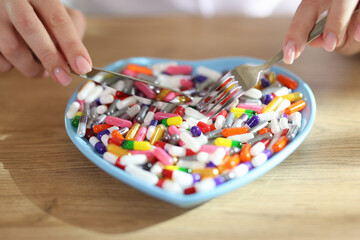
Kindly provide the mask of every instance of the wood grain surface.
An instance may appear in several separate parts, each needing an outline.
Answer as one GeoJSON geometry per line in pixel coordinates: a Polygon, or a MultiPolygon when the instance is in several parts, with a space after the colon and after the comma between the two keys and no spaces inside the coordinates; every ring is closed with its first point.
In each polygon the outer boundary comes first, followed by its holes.
{"type": "MultiPolygon", "coordinates": [[[[81,154],[67,136],[64,126],[64,113],[67,101],[81,81],[77,77],[69,87],[62,87],[50,79],[26,79],[14,70],[0,76],[0,240],[29,239],[88,239],[277,239],[360,239],[360,113],[358,103],[360,95],[360,56],[347,57],[328,53],[322,50],[307,48],[302,56],[292,66],[284,66],[306,81],[313,90],[317,103],[316,121],[309,135],[297,150],[276,168],[249,184],[192,209],[181,209],[148,196],[120,182],[99,169],[81,154]]],[[[241,18],[225,18],[205,19],[181,16],[151,19],[89,19],[85,42],[96,66],[103,66],[119,59],[138,56],[145,56],[181,59],[199,59],[232,56],[248,56],[266,59],[279,51],[290,18],[251,19],[241,18]]]]}

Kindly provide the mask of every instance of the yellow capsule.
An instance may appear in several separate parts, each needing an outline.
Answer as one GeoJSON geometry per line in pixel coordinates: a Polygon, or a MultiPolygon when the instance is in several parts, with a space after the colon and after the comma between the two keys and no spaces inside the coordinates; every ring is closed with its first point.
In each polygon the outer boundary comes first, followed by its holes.
{"type": "Polygon", "coordinates": [[[258,81],[254,87],[255,88],[259,90],[262,90],[263,89],[262,82],[260,81],[258,81]]]}
{"type": "Polygon", "coordinates": [[[150,144],[152,144],[152,145],[156,142],[160,140],[163,134],[165,129],[165,125],[161,124],[160,124],[158,125],[157,125],[152,136],[150,140],[150,144]]]}
{"type": "Polygon", "coordinates": [[[117,156],[119,157],[125,155],[129,154],[128,153],[128,150],[124,149],[121,147],[114,144],[108,144],[108,146],[106,148],[108,152],[112,153],[117,156]]]}
{"type": "Polygon", "coordinates": [[[204,178],[215,177],[219,175],[219,170],[216,168],[201,168],[197,169],[193,169],[192,172],[192,173],[196,173],[200,174],[202,179],[204,178]]]}
{"type": "Polygon", "coordinates": [[[179,170],[179,167],[174,165],[167,165],[163,168],[170,170],[179,170]]]}
{"type": "Polygon", "coordinates": [[[75,115],[76,118],[76,116],[81,117],[82,116],[83,112],[78,111],[75,115]]]}
{"type": "Polygon", "coordinates": [[[178,116],[174,117],[172,117],[165,119],[162,120],[162,123],[166,126],[176,125],[180,125],[183,121],[182,117],[178,116]]]}
{"type": "Polygon", "coordinates": [[[137,133],[140,128],[141,125],[139,123],[135,123],[130,129],[126,135],[125,138],[125,140],[134,140],[137,133]]]}
{"type": "Polygon", "coordinates": [[[255,115],[256,113],[256,111],[246,109],[242,108],[232,108],[231,111],[232,112],[234,113],[236,118],[240,117],[243,113],[245,113],[255,115]]]}
{"type": "Polygon", "coordinates": [[[284,99],[288,99],[291,102],[295,102],[299,100],[302,100],[303,98],[303,93],[299,92],[293,92],[295,93],[291,93],[286,95],[280,96],[284,99]]]}
{"type": "Polygon", "coordinates": [[[280,104],[283,100],[283,98],[279,96],[275,97],[263,110],[263,114],[264,113],[271,111],[275,111],[276,109],[280,104]]]}
{"type": "Polygon", "coordinates": [[[276,74],[274,72],[270,72],[268,75],[268,79],[270,83],[271,84],[275,83],[276,79],[276,74]]]}
{"type": "Polygon", "coordinates": [[[162,89],[158,94],[157,93],[156,100],[162,101],[170,92],[172,92],[171,90],[167,89],[162,89]]]}
{"type": "Polygon", "coordinates": [[[122,144],[122,148],[132,150],[136,150],[145,151],[150,150],[151,147],[149,142],[147,141],[137,141],[125,140],[122,144]]]}
{"type": "Polygon", "coordinates": [[[242,144],[241,142],[229,139],[220,137],[219,137],[215,139],[214,144],[217,146],[223,146],[231,148],[231,147],[235,147],[242,148],[242,144]]]}

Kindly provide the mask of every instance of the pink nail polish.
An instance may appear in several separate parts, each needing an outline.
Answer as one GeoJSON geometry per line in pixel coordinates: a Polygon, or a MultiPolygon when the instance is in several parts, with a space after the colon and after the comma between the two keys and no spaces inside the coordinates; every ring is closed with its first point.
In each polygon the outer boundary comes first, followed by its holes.
{"type": "Polygon", "coordinates": [[[86,59],[82,56],[77,56],[75,60],[76,65],[78,69],[81,74],[85,74],[91,71],[92,69],[90,65],[86,59]]]}
{"type": "Polygon", "coordinates": [[[334,33],[330,32],[328,33],[327,33],[325,37],[324,46],[325,50],[328,50],[326,51],[331,52],[335,50],[337,43],[337,37],[334,33]]]}
{"type": "Polygon", "coordinates": [[[354,36],[355,40],[360,42],[360,24],[358,24],[355,30],[354,36]]]}
{"type": "Polygon", "coordinates": [[[66,86],[70,84],[72,80],[70,76],[63,68],[58,67],[56,68],[55,68],[53,72],[55,77],[58,82],[64,86],[66,86]]]}
{"type": "Polygon", "coordinates": [[[295,42],[291,40],[286,44],[284,51],[284,62],[288,64],[292,64],[294,60],[295,56],[295,42]]]}

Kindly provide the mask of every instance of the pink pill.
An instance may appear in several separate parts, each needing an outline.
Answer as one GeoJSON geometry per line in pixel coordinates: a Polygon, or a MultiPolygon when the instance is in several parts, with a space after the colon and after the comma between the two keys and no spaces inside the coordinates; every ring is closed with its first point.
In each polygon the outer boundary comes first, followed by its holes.
{"type": "Polygon", "coordinates": [[[79,111],[82,112],[84,103],[85,103],[85,100],[76,100],[79,102],[80,106],[79,111]]]}
{"type": "Polygon", "coordinates": [[[125,69],[122,74],[133,77],[137,78],[135,77],[137,77],[137,73],[132,71],[128,69],[125,69]]]}
{"type": "Polygon", "coordinates": [[[159,147],[156,147],[154,150],[154,154],[158,160],[166,166],[167,165],[172,165],[174,162],[173,158],[163,149],[159,147]]]}
{"type": "Polygon", "coordinates": [[[192,66],[190,65],[180,65],[176,66],[171,66],[167,67],[166,72],[167,74],[174,75],[190,75],[192,72],[192,66]]]}
{"type": "Polygon", "coordinates": [[[158,120],[166,119],[167,118],[179,116],[179,115],[171,113],[158,112],[156,113],[155,114],[155,119],[158,120]]]}
{"type": "Polygon", "coordinates": [[[133,155],[141,154],[145,154],[147,157],[148,161],[151,161],[155,159],[154,153],[151,151],[144,151],[136,150],[132,150],[128,152],[131,153],[133,155]]]}
{"type": "Polygon", "coordinates": [[[115,126],[121,127],[119,128],[126,127],[131,128],[133,124],[132,123],[132,122],[127,120],[111,116],[107,116],[105,119],[105,123],[108,124],[115,126]]]}
{"type": "Polygon", "coordinates": [[[178,95],[174,92],[170,92],[169,95],[168,93],[164,99],[164,101],[170,101],[176,97],[178,95]]]}
{"type": "Polygon", "coordinates": [[[237,108],[242,108],[255,111],[259,114],[260,113],[262,113],[263,109],[263,107],[258,105],[252,104],[239,104],[238,103],[237,108]]]}
{"type": "Polygon", "coordinates": [[[145,127],[141,127],[138,131],[136,135],[134,140],[137,141],[143,141],[145,138],[147,132],[147,128],[145,127]]]}
{"type": "Polygon", "coordinates": [[[190,80],[186,79],[182,79],[180,82],[181,86],[185,88],[190,88],[194,87],[194,83],[190,80]]]}
{"type": "Polygon", "coordinates": [[[147,98],[151,99],[155,99],[156,95],[156,94],[146,83],[140,82],[135,82],[136,87],[142,92],[144,93],[147,98]]]}
{"type": "Polygon", "coordinates": [[[218,148],[224,148],[227,153],[229,150],[229,148],[227,147],[218,146],[214,145],[202,145],[200,151],[201,152],[205,152],[210,154],[215,152],[218,148]]]}

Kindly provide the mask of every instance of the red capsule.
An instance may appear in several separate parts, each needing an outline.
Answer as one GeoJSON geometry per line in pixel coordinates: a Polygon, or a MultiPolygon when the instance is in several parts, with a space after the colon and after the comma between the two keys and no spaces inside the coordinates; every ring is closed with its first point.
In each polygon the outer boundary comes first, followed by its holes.
{"type": "Polygon", "coordinates": [[[202,132],[204,134],[210,131],[211,131],[211,129],[210,125],[207,124],[203,122],[199,121],[197,125],[202,132]]]}

